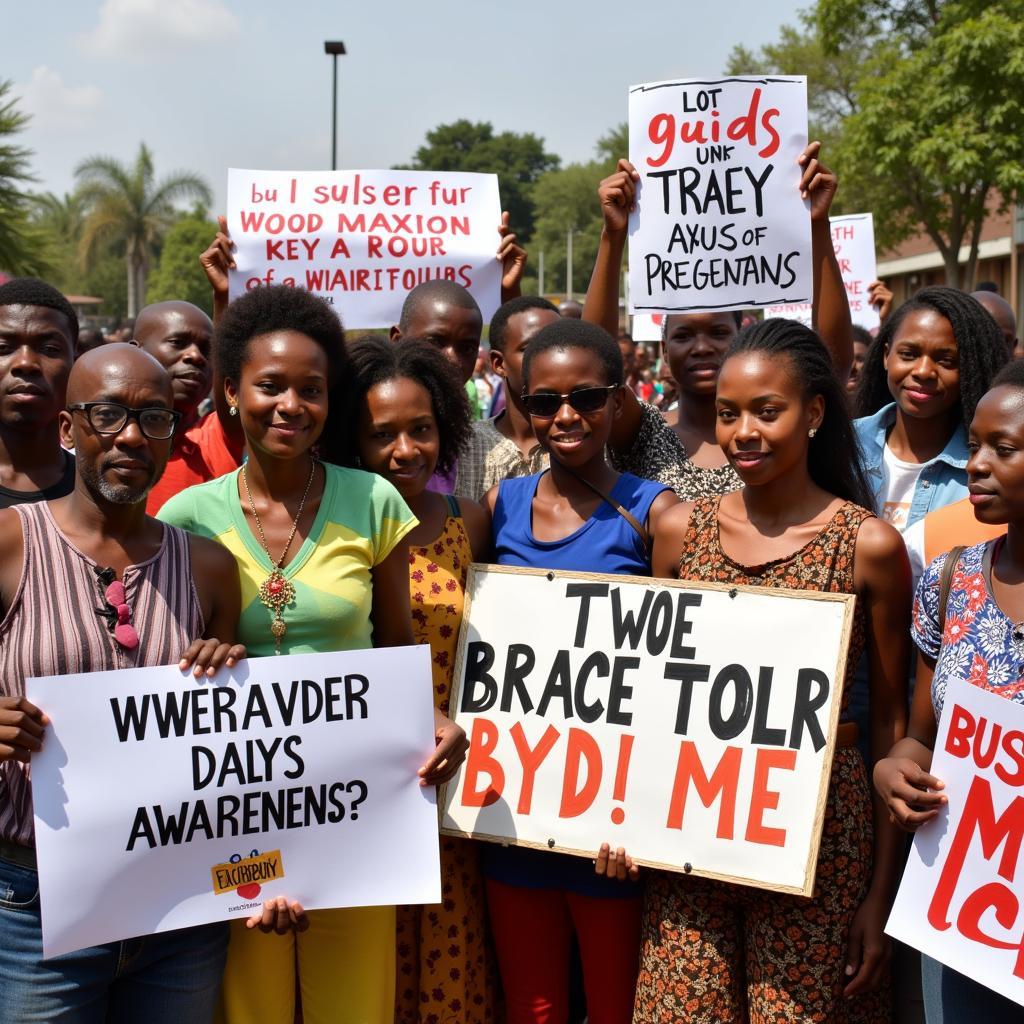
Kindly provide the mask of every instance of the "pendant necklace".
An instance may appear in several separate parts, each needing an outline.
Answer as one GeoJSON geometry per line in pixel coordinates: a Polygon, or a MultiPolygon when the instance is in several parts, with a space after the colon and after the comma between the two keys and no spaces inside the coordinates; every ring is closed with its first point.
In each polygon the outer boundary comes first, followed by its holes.
{"type": "Polygon", "coordinates": [[[272,571],[259,587],[258,594],[261,602],[272,611],[271,632],[274,638],[276,655],[280,653],[281,642],[287,631],[287,627],[282,615],[282,609],[295,600],[295,589],[291,582],[283,575],[281,568],[294,538],[315,473],[317,460],[313,457],[310,475],[298,507],[287,542],[280,556],[275,562],[271,555],[248,483],[245,463],[242,467],[242,477],[251,512],[263,547],[273,566],[272,571]]]}

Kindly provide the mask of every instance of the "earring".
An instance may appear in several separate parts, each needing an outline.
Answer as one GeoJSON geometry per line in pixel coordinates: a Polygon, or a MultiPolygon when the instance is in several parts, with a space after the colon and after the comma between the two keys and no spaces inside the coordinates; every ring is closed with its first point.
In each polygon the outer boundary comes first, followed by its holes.
{"type": "Polygon", "coordinates": [[[814,427],[809,429],[808,434],[809,438],[814,438],[817,432],[818,428],[814,427]]]}
{"type": "Polygon", "coordinates": [[[238,416],[237,406],[233,404],[229,406],[229,415],[233,417],[238,416]]]}

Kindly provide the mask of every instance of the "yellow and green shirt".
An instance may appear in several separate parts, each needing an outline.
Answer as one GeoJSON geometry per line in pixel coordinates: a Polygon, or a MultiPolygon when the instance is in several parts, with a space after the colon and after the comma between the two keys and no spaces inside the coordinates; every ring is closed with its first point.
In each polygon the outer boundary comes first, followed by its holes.
{"type": "MultiPolygon", "coordinates": [[[[418,523],[392,484],[373,473],[326,464],[325,490],[310,533],[295,556],[281,571],[295,589],[295,600],[282,611],[287,630],[280,649],[283,654],[315,653],[337,650],[365,649],[372,646],[372,571],[418,523]]],[[[240,502],[238,484],[239,470],[185,490],[163,504],[158,518],[193,533],[213,539],[225,546],[237,560],[241,586],[241,614],[236,641],[246,645],[250,657],[274,654],[274,643],[270,628],[272,612],[259,601],[258,589],[274,568],[271,561],[247,523],[240,502]]]]}

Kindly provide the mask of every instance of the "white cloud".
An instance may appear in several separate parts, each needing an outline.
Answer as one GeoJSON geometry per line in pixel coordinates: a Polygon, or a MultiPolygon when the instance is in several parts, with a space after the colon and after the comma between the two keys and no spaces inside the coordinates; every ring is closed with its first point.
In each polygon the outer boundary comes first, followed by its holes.
{"type": "Polygon", "coordinates": [[[90,85],[67,86],[59,73],[44,65],[34,69],[28,82],[20,88],[21,108],[32,117],[32,127],[48,129],[82,128],[91,124],[93,115],[100,109],[103,99],[102,91],[98,87],[90,85]]]}
{"type": "Polygon", "coordinates": [[[221,0],[103,0],[97,25],[80,37],[81,46],[92,55],[130,60],[138,60],[206,43],[215,44],[239,31],[239,21],[221,0]]]}

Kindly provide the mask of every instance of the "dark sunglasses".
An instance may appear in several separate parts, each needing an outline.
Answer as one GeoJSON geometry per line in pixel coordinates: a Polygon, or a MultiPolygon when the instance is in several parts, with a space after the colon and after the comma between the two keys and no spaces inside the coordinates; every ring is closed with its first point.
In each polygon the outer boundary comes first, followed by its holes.
{"type": "Polygon", "coordinates": [[[566,394],[543,393],[525,394],[521,396],[529,415],[541,418],[553,418],[566,401],[577,412],[582,414],[593,413],[603,408],[610,394],[621,386],[617,384],[603,387],[591,387],[577,388],[566,394]]]}
{"type": "Polygon", "coordinates": [[[131,408],[118,403],[102,402],[73,403],[67,407],[70,411],[80,411],[85,413],[93,430],[101,434],[118,434],[124,429],[129,419],[136,420],[144,437],[155,440],[164,440],[171,437],[181,416],[180,412],[166,408],[152,407],[137,409],[131,408]]]}

